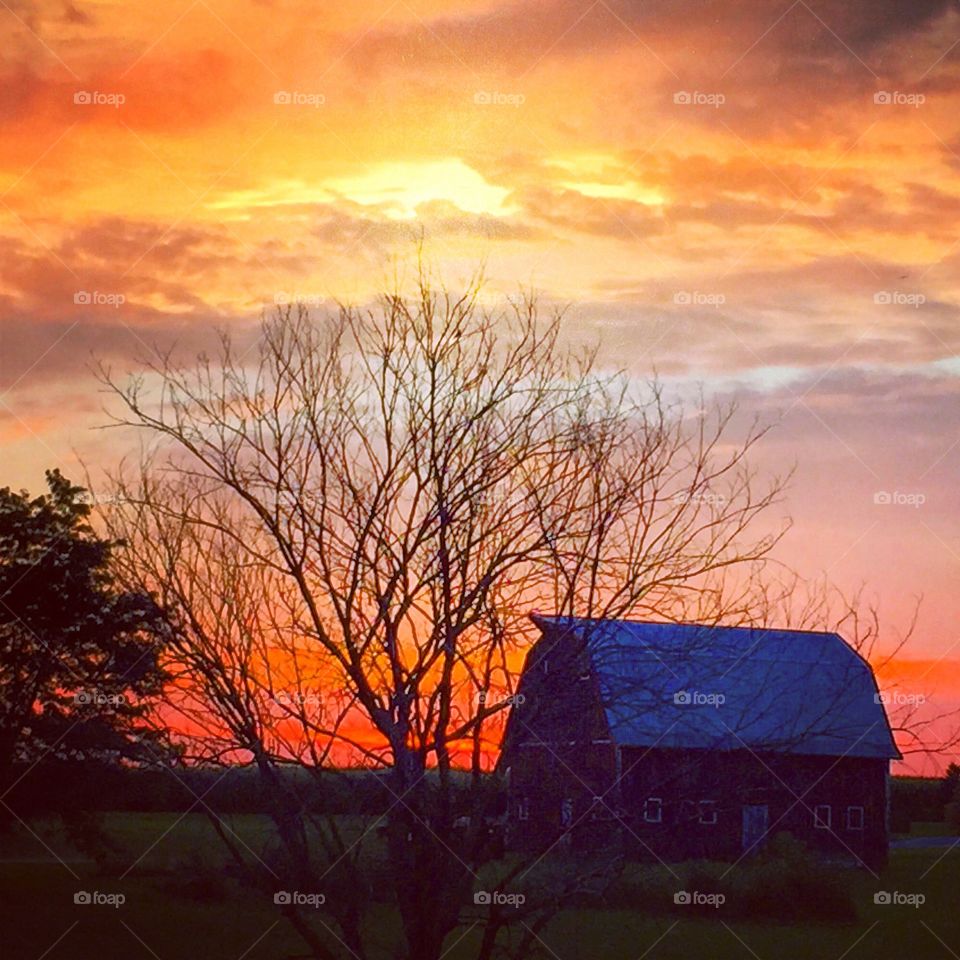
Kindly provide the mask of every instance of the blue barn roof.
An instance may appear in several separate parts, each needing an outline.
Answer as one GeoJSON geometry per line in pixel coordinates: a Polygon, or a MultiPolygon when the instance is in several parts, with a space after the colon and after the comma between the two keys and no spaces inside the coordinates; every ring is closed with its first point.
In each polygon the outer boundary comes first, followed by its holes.
{"type": "Polygon", "coordinates": [[[646,747],[773,751],[799,754],[880,758],[900,758],[870,665],[836,633],[682,624],[532,616],[546,636],[573,635],[584,643],[599,683],[603,707],[613,740],[618,744],[646,747]]]}

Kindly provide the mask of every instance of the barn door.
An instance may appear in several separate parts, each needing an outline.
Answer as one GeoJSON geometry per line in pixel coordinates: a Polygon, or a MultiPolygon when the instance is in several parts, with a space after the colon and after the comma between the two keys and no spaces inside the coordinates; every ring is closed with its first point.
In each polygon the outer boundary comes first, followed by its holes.
{"type": "Polygon", "coordinates": [[[744,805],[742,809],[742,848],[744,853],[756,851],[764,843],[767,834],[769,817],[767,805],[744,805]]]}

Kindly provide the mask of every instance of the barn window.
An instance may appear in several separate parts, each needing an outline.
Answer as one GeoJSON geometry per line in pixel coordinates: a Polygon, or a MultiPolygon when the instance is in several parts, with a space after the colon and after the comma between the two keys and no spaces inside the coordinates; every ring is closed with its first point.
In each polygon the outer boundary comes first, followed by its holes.
{"type": "Polygon", "coordinates": [[[643,814],[645,822],[658,823],[662,822],[662,799],[658,797],[650,797],[645,801],[643,814]]]}
{"type": "Polygon", "coordinates": [[[814,827],[821,829],[830,829],[831,825],[831,806],[827,804],[816,805],[814,812],[814,827]]]}
{"type": "Polygon", "coordinates": [[[864,808],[861,806],[848,806],[846,814],[846,825],[848,830],[862,830],[864,826],[864,808]]]}
{"type": "Polygon", "coordinates": [[[516,809],[517,815],[517,819],[522,821],[529,820],[529,798],[525,796],[518,798],[516,809]]]}
{"type": "Polygon", "coordinates": [[[699,803],[699,824],[713,825],[717,823],[717,817],[716,802],[712,800],[701,800],[699,803]]]}

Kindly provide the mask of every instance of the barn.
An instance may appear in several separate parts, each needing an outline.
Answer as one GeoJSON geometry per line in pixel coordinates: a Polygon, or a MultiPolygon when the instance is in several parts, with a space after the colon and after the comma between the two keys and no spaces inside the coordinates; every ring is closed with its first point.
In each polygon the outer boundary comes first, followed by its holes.
{"type": "Polygon", "coordinates": [[[785,831],[830,857],[876,867],[886,859],[889,761],[899,756],[870,664],[836,633],[700,625],[534,616],[541,635],[529,652],[505,732],[499,766],[508,786],[508,843],[512,848],[536,851],[563,844],[579,850],[614,844],[637,857],[676,860],[692,858],[735,859],[759,850],[770,837],[785,831]]]}

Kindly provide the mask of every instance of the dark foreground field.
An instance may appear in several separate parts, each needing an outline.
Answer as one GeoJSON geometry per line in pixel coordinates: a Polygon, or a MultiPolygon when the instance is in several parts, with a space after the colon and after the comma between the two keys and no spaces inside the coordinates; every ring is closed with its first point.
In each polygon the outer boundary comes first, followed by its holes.
{"type": "MultiPolygon", "coordinates": [[[[223,849],[202,815],[112,814],[104,821],[116,846],[113,864],[106,872],[82,857],[54,828],[36,828],[36,837],[22,829],[4,839],[0,851],[0,956],[5,960],[130,960],[137,957],[158,960],[277,960],[304,955],[304,948],[269,897],[243,890],[224,877],[223,849]],[[73,903],[78,892],[124,896],[123,905],[73,903]]],[[[839,879],[852,912],[847,919],[747,922],[728,903],[697,916],[687,907],[667,905],[665,898],[678,882],[663,867],[635,866],[632,884],[628,883],[608,905],[561,912],[543,933],[540,956],[562,960],[662,960],[697,957],[739,960],[852,960],[859,958],[951,958],[960,955],[960,913],[956,906],[960,884],[960,848],[896,848],[880,883],[868,873],[845,870],[839,879]],[[878,890],[912,903],[874,903],[878,890]]],[[[268,858],[272,840],[264,820],[255,816],[232,817],[229,824],[248,849],[268,858]]],[[[388,902],[383,903],[370,942],[383,942],[385,959],[398,929],[388,902]]],[[[724,867],[688,863],[676,869],[694,891],[724,867]]],[[[465,960],[473,955],[479,930],[466,929],[457,943],[452,939],[446,957],[465,960]]],[[[358,818],[344,818],[343,827],[360,835],[365,824],[358,818]]],[[[320,930],[324,921],[323,907],[315,913],[320,930]]],[[[797,903],[797,913],[820,916],[797,903]]],[[[771,891],[773,897],[791,894],[771,891]]]]}

